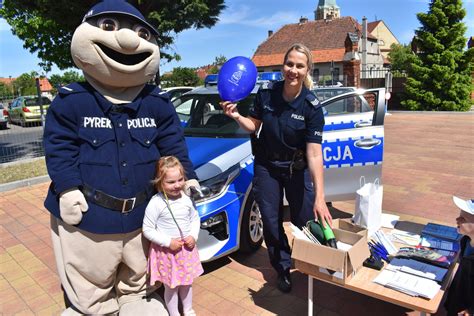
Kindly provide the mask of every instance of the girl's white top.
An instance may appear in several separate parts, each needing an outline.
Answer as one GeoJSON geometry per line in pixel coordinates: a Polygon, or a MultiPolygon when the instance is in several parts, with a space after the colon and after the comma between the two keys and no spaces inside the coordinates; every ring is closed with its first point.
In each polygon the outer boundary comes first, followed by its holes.
{"type": "MultiPolygon", "coordinates": [[[[151,199],[146,208],[143,223],[143,233],[146,238],[152,242],[164,247],[169,247],[172,238],[180,238],[181,236],[177,226],[167,206],[165,198],[162,193],[156,193],[151,199]]],[[[197,241],[200,228],[200,220],[199,215],[193,204],[191,198],[183,193],[181,197],[177,199],[168,199],[171,210],[185,238],[190,235],[197,241]]]]}

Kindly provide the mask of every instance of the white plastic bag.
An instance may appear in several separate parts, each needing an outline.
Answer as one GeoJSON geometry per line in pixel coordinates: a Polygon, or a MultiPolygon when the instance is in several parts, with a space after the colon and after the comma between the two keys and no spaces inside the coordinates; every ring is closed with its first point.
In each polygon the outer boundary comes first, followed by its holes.
{"type": "Polygon", "coordinates": [[[371,236],[381,227],[382,219],[383,186],[379,184],[379,180],[378,178],[372,183],[365,183],[365,177],[360,177],[360,188],[356,192],[355,213],[353,219],[354,223],[368,229],[368,235],[371,236]]]}

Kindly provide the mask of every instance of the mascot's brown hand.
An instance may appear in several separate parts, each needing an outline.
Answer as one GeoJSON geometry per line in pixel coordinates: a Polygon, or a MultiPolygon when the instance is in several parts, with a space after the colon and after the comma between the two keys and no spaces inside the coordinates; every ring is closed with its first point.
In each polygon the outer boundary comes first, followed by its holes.
{"type": "Polygon", "coordinates": [[[198,191],[202,190],[201,189],[199,182],[195,179],[190,179],[185,182],[184,191],[186,195],[191,196],[191,187],[193,187],[198,191]]]}
{"type": "Polygon", "coordinates": [[[59,202],[60,208],[60,214],[63,221],[70,225],[75,225],[79,224],[82,219],[82,213],[88,211],[88,205],[84,196],[82,192],[79,189],[75,188],[64,192],[60,194],[60,198],[59,202]]]}

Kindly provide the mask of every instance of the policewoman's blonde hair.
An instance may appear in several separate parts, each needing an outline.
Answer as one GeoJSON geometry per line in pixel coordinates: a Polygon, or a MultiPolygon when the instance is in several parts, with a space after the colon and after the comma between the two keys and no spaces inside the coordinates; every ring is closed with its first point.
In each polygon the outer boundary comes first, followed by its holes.
{"type": "Polygon", "coordinates": [[[312,77],[313,67],[313,61],[312,54],[309,48],[306,46],[300,43],[296,43],[291,46],[287,51],[284,57],[284,59],[283,63],[286,64],[287,59],[290,52],[294,50],[298,52],[303,53],[307,58],[307,65],[308,71],[306,76],[304,80],[304,84],[310,91],[313,87],[313,81],[312,77]]]}
{"type": "Polygon", "coordinates": [[[159,192],[163,192],[162,185],[164,179],[166,175],[167,170],[171,168],[177,167],[185,180],[187,180],[184,168],[180,161],[176,157],[172,156],[163,156],[157,161],[155,171],[155,178],[151,181],[155,189],[159,192]]]}

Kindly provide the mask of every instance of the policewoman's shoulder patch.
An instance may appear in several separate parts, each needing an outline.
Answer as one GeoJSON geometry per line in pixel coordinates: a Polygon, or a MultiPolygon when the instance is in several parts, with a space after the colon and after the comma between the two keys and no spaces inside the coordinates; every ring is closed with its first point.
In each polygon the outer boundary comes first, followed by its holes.
{"type": "Polygon", "coordinates": [[[274,82],[268,81],[270,82],[265,82],[261,84],[260,89],[265,90],[271,90],[273,88],[274,84],[274,82]]]}
{"type": "Polygon", "coordinates": [[[313,92],[309,92],[306,96],[306,100],[315,108],[317,108],[321,106],[321,103],[313,92]]]}

